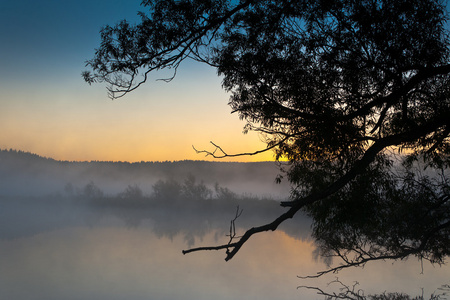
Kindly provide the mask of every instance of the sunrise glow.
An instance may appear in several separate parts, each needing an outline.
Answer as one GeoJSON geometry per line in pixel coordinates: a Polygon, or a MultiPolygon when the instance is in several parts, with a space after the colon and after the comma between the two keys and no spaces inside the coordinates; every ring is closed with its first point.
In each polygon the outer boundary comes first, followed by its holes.
{"type": "MultiPolygon", "coordinates": [[[[197,154],[193,148],[213,150],[209,142],[213,141],[225,149],[230,154],[264,149],[265,145],[257,134],[242,134],[244,123],[227,105],[229,96],[221,89],[221,81],[212,68],[195,62],[188,62],[180,67],[174,80],[170,84],[157,79],[171,76],[170,72],[156,74],[140,89],[120,99],[112,101],[107,96],[106,85],[100,83],[90,86],[84,82],[80,74],[85,68],[85,61],[92,57],[100,39],[99,30],[103,25],[115,23],[124,18],[137,20],[138,2],[133,5],[128,1],[118,1],[113,5],[89,4],[89,11],[82,6],[61,2],[37,4],[33,2],[23,8],[19,2],[0,3],[0,32],[3,54],[0,58],[0,87],[2,91],[0,98],[0,148],[20,150],[60,160],[79,161],[103,160],[112,161],[132,161],[212,160],[213,158],[197,154]]],[[[273,160],[273,153],[269,151],[263,155],[225,159],[229,161],[260,161],[273,160]]]]}

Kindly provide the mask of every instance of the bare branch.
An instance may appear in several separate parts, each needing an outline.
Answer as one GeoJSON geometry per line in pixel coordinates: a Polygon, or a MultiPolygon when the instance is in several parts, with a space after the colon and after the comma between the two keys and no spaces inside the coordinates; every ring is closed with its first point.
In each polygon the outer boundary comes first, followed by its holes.
{"type": "MultiPolygon", "coordinates": [[[[261,226],[252,228],[246,231],[244,234],[237,242],[219,246],[211,247],[202,247],[194,248],[187,250],[183,250],[183,254],[197,251],[206,250],[216,250],[227,249],[226,256],[225,260],[227,261],[233,258],[234,256],[251,236],[258,233],[268,231],[275,231],[281,223],[288,219],[292,218],[303,205],[296,205],[298,206],[291,207],[288,211],[284,213],[271,223],[261,226]]],[[[307,200],[311,201],[311,199],[305,198],[307,200]]],[[[308,201],[304,202],[308,204],[308,201]]]]}
{"type": "Polygon", "coordinates": [[[357,291],[356,287],[360,284],[356,281],[354,282],[352,286],[349,286],[340,281],[337,277],[335,280],[327,284],[329,285],[336,283],[340,285],[338,293],[334,292],[326,292],[318,287],[308,286],[300,286],[296,289],[303,288],[312,290],[316,290],[318,295],[326,296],[326,299],[340,299],[361,300],[365,300],[366,298],[363,291],[359,289],[357,291]]]}
{"type": "Polygon", "coordinates": [[[229,248],[237,247],[236,246],[237,243],[232,243],[233,239],[237,238],[236,237],[236,229],[235,222],[241,215],[243,211],[243,209],[240,210],[238,205],[237,207],[235,217],[230,222],[230,227],[229,231],[230,231],[229,235],[230,239],[227,245],[216,246],[208,247],[202,247],[194,248],[182,251],[183,254],[187,254],[191,252],[201,251],[210,250],[216,250],[227,249],[227,253],[229,252],[229,248]]]}
{"type": "Polygon", "coordinates": [[[203,251],[214,250],[218,250],[227,249],[227,252],[229,248],[235,247],[236,242],[232,244],[222,245],[218,246],[204,247],[199,247],[185,250],[181,250],[183,254],[187,254],[192,252],[203,251]]]}
{"type": "Polygon", "coordinates": [[[231,220],[230,225],[230,231],[229,235],[230,239],[228,245],[232,244],[233,239],[237,238],[236,237],[236,229],[235,222],[241,215],[243,211],[244,210],[239,210],[239,206],[238,204],[236,211],[236,213],[234,219],[231,220]]]}
{"type": "Polygon", "coordinates": [[[216,148],[212,151],[202,150],[198,150],[193,146],[192,146],[194,150],[195,150],[197,154],[205,154],[205,156],[211,156],[218,159],[230,157],[251,156],[255,155],[260,154],[273,149],[277,147],[282,144],[290,138],[290,136],[283,138],[280,142],[271,145],[264,149],[255,151],[253,152],[249,152],[234,154],[228,154],[219,146],[213,142],[211,140],[210,143],[216,148]],[[217,151],[220,154],[216,154],[217,151]]]}

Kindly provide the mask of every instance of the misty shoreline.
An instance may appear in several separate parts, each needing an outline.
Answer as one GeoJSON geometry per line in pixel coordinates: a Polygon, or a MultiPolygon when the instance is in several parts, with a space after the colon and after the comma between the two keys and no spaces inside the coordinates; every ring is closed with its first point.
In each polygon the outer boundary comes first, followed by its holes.
{"type": "MultiPolygon", "coordinates": [[[[244,211],[236,223],[238,227],[244,229],[270,222],[284,211],[278,203],[287,198],[290,189],[286,183],[276,184],[275,179],[279,172],[278,166],[273,162],[248,163],[195,161],[126,163],[122,162],[75,162],[59,161],[20,151],[0,149],[0,239],[12,239],[29,236],[65,227],[82,226],[94,227],[109,222],[132,229],[151,224],[150,229],[162,236],[172,237],[177,234],[183,234],[191,247],[196,239],[213,230],[225,235],[238,207],[244,211]]],[[[295,238],[309,239],[310,220],[304,216],[300,216],[280,229],[295,238]]]]}
{"type": "MultiPolygon", "coordinates": [[[[200,239],[210,232],[214,232],[222,236],[226,236],[230,221],[234,218],[237,208],[243,212],[236,224],[241,230],[273,221],[283,210],[278,200],[247,195],[239,195],[226,188],[216,186],[215,191],[208,189],[202,182],[197,183],[193,177],[182,183],[173,180],[159,181],[154,187],[154,193],[145,196],[137,186],[130,186],[122,192],[115,195],[107,195],[92,183],[77,191],[63,195],[33,196],[0,196],[0,239],[15,239],[33,236],[39,234],[71,227],[87,227],[112,226],[125,227],[130,229],[141,228],[148,228],[160,237],[172,238],[180,234],[184,236],[188,246],[193,246],[196,240],[200,239]]],[[[310,219],[303,215],[299,215],[291,221],[281,226],[280,230],[297,239],[306,240],[310,239],[310,219]]]]}
{"type": "Polygon", "coordinates": [[[54,193],[64,193],[67,185],[83,186],[92,182],[99,187],[106,193],[116,194],[122,191],[129,185],[137,185],[146,193],[151,193],[153,184],[160,180],[173,179],[181,182],[188,177],[193,176],[212,189],[216,184],[229,188],[237,193],[284,199],[289,196],[290,188],[286,180],[276,185],[275,180],[280,173],[279,167],[276,162],[249,162],[193,161],[159,162],[138,162],[134,163],[120,162],[102,162],[98,161],[84,162],[59,161],[26,152],[13,150],[0,150],[0,195],[7,196],[19,195],[28,196],[35,196],[48,195],[54,193]]]}

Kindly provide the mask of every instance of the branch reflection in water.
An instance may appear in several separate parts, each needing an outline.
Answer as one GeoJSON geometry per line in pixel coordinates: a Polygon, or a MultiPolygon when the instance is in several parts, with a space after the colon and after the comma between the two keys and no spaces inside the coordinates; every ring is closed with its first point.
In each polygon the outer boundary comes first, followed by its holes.
{"type": "MultiPolygon", "coordinates": [[[[237,195],[217,185],[214,191],[208,190],[191,178],[181,184],[170,180],[157,182],[154,187],[155,194],[146,197],[137,186],[129,186],[125,191],[114,196],[105,196],[94,184],[89,184],[76,195],[33,198],[2,197],[0,203],[0,298],[16,300],[41,298],[52,299],[278,299],[322,299],[312,290],[295,289],[300,285],[326,286],[336,275],[313,280],[299,280],[296,275],[309,275],[326,268],[325,264],[314,259],[314,245],[309,236],[310,221],[304,216],[293,220],[276,232],[259,235],[249,243],[236,259],[225,263],[220,252],[205,252],[182,255],[180,250],[201,244],[209,245],[228,240],[230,220],[235,216],[237,204],[244,210],[242,216],[236,220],[237,234],[246,228],[263,223],[277,215],[281,209],[275,200],[237,195]]],[[[358,281],[367,293],[377,293],[386,290],[401,291],[416,295],[421,293],[422,286],[428,294],[434,292],[450,274],[447,267],[434,269],[426,265],[422,276],[420,263],[412,261],[394,264],[380,263],[369,265],[364,269],[354,269],[339,273],[339,278],[345,282],[358,281]]]]}

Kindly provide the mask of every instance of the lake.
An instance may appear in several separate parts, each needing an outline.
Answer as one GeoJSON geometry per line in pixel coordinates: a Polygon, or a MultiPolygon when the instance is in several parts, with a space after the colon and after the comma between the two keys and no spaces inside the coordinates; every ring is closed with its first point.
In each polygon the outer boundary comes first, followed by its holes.
{"type": "Polygon", "coordinates": [[[281,210],[275,201],[242,197],[222,202],[208,202],[194,201],[188,205],[167,202],[163,205],[155,202],[142,204],[145,197],[138,201],[117,197],[81,198],[55,195],[47,197],[0,197],[0,299],[28,300],[35,299],[58,300],[78,300],[85,299],[106,300],[181,299],[185,300],[214,299],[324,299],[316,290],[297,288],[304,285],[319,287],[326,291],[337,291],[340,286],[336,284],[326,285],[337,278],[348,286],[358,281],[358,288],[364,290],[366,294],[388,291],[406,292],[412,295],[428,295],[437,291],[441,285],[450,283],[450,267],[431,266],[413,259],[402,262],[380,262],[368,264],[365,268],[349,269],[317,279],[299,279],[298,276],[312,275],[326,268],[324,263],[314,258],[314,244],[309,235],[309,221],[304,215],[290,221],[278,231],[259,234],[250,239],[231,261],[224,262],[225,255],[223,251],[199,252],[183,255],[181,251],[196,246],[209,246],[226,243],[229,223],[234,216],[237,204],[245,210],[236,223],[241,233],[247,228],[272,220],[281,210]]]}

